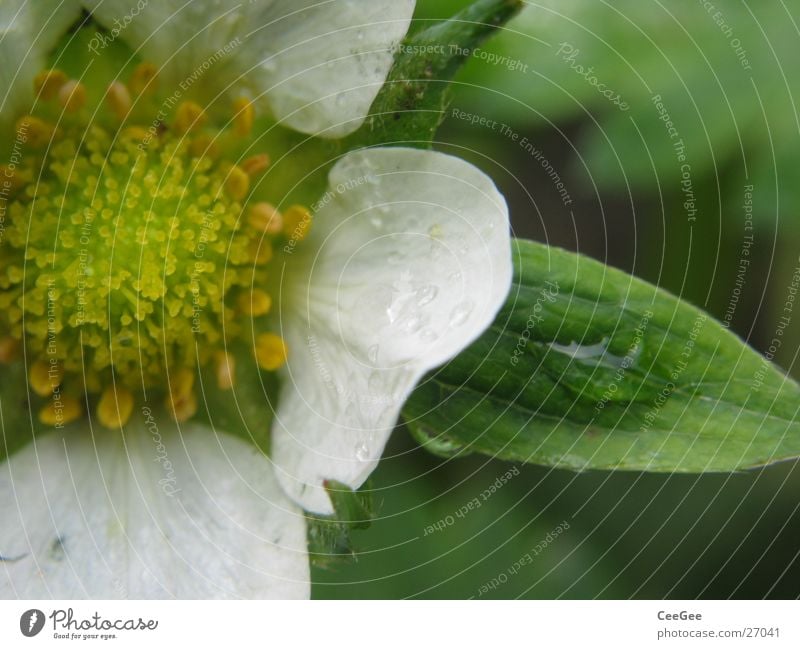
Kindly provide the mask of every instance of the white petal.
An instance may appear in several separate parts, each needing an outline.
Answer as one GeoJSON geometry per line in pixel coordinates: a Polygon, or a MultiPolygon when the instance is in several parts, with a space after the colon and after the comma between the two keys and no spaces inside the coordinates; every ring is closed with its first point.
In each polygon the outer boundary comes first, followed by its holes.
{"type": "Polygon", "coordinates": [[[89,433],[50,433],[11,457],[0,469],[0,556],[0,598],[227,598],[289,598],[309,596],[309,579],[304,517],[283,493],[266,458],[243,440],[194,426],[179,433],[164,420],[145,427],[141,414],[139,424],[128,427],[124,445],[120,436],[99,429],[94,441],[89,433]]]}
{"type": "Polygon", "coordinates": [[[303,132],[338,138],[356,130],[363,122],[393,63],[394,50],[407,31],[415,4],[413,0],[337,0],[326,2],[315,0],[277,0],[270,3],[255,3],[250,6],[260,11],[254,22],[265,27],[251,36],[260,47],[243,46],[243,51],[253,69],[252,79],[256,93],[266,92],[273,111],[286,125],[303,132]]]}
{"type": "Polygon", "coordinates": [[[33,98],[33,76],[45,67],[47,53],[80,15],[80,0],[58,0],[51,3],[36,2],[31,0],[4,0],[0,5],[0,98],[0,118],[5,126],[23,111],[29,112],[33,98]]]}
{"type": "Polygon", "coordinates": [[[289,348],[289,362],[274,429],[272,454],[281,484],[308,510],[328,513],[332,506],[321,484],[329,478],[358,488],[376,465],[404,402],[422,375],[458,353],[486,329],[496,315],[510,287],[512,269],[507,206],[488,176],[464,161],[443,154],[410,149],[368,149],[346,155],[330,172],[330,188],[312,228],[312,239],[304,245],[315,249],[316,258],[290,260],[282,292],[281,329],[289,348]]]}
{"type": "Polygon", "coordinates": [[[162,0],[150,3],[129,20],[134,4],[126,0],[84,0],[97,19],[110,28],[115,20],[126,23],[119,37],[142,51],[142,55],[160,66],[168,84],[176,87],[188,79],[203,85],[210,96],[219,91],[241,92],[243,87],[268,103],[276,117],[289,127],[308,133],[337,137],[353,131],[362,123],[392,64],[394,49],[407,31],[414,8],[414,0],[264,0],[234,4],[217,0],[162,0]]]}

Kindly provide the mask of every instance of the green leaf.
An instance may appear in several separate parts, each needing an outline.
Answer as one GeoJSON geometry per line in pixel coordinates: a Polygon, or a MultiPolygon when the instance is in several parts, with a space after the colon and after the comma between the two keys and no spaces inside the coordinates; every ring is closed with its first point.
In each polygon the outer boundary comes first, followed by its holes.
{"type": "MultiPolygon", "coordinates": [[[[490,329],[458,357],[424,379],[403,410],[408,424],[431,450],[478,452],[512,460],[580,470],[594,468],[681,472],[730,471],[800,456],[800,386],[702,311],[654,286],[583,256],[524,240],[515,243],[515,274],[509,299],[490,329]]],[[[800,281],[797,275],[788,291],[791,306],[800,281]]],[[[777,323],[777,345],[785,325],[777,323]]]]}
{"type": "Polygon", "coordinates": [[[369,527],[374,517],[371,499],[371,491],[368,483],[359,490],[354,491],[346,485],[333,481],[328,481],[324,485],[336,512],[331,516],[323,516],[307,513],[308,531],[308,549],[312,561],[316,566],[326,567],[336,560],[351,557],[355,555],[350,534],[353,529],[365,529],[369,527]]]}
{"type": "Polygon", "coordinates": [[[475,49],[519,11],[523,4],[520,0],[479,0],[451,18],[410,34],[399,46],[394,65],[385,84],[374,101],[367,122],[349,139],[352,146],[392,143],[425,144],[430,143],[444,117],[448,99],[447,93],[450,81],[475,49]]]}

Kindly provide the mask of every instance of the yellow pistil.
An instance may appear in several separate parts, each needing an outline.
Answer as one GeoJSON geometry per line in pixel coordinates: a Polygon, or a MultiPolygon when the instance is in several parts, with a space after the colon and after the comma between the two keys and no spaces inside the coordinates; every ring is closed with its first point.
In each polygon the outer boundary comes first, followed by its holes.
{"type": "Polygon", "coordinates": [[[233,107],[235,112],[234,119],[234,129],[236,134],[241,137],[246,137],[251,133],[254,122],[255,113],[253,105],[251,101],[244,97],[235,99],[233,107]]]}
{"type": "Polygon", "coordinates": [[[235,383],[235,359],[232,354],[224,351],[218,351],[215,355],[215,369],[217,385],[220,390],[231,390],[235,383]]]}
{"type": "Polygon", "coordinates": [[[67,82],[68,78],[65,73],[57,69],[45,70],[37,74],[34,78],[34,88],[35,94],[45,101],[50,101],[56,98],[61,87],[67,82]]]}
{"type": "Polygon", "coordinates": [[[175,126],[179,133],[186,133],[194,129],[198,129],[206,123],[207,117],[202,107],[197,103],[190,101],[184,101],[178,105],[175,116],[175,126]]]}
{"type": "Polygon", "coordinates": [[[275,371],[284,365],[287,359],[288,351],[286,344],[280,336],[270,333],[264,333],[257,336],[255,342],[255,352],[256,360],[260,368],[269,371],[275,371]]]}
{"type": "Polygon", "coordinates": [[[130,390],[120,386],[116,388],[110,386],[104,390],[97,406],[97,417],[101,424],[107,428],[112,429],[122,428],[129,420],[133,411],[134,401],[134,396],[130,390]]]}
{"type": "Polygon", "coordinates": [[[129,80],[128,86],[133,94],[138,96],[143,94],[148,95],[155,92],[157,84],[157,75],[158,69],[154,64],[147,62],[143,62],[135,68],[129,80]]]}
{"type": "Polygon", "coordinates": [[[285,210],[283,214],[283,231],[286,237],[295,241],[302,241],[309,233],[312,222],[312,215],[308,208],[300,205],[292,205],[285,210]]]}
{"type": "Polygon", "coordinates": [[[66,112],[76,112],[80,110],[86,105],[87,97],[87,92],[85,86],[81,83],[75,80],[69,80],[62,85],[58,92],[58,98],[60,103],[66,112]]]}
{"type": "Polygon", "coordinates": [[[272,302],[270,295],[261,289],[255,288],[251,292],[241,294],[238,298],[237,302],[241,311],[247,315],[255,317],[266,315],[271,310],[272,302]]]}
{"type": "Polygon", "coordinates": [[[60,363],[56,362],[53,363],[42,360],[38,360],[31,365],[28,373],[30,386],[36,394],[43,396],[47,396],[53,393],[61,384],[63,380],[63,368],[60,363]]]}
{"type": "MultiPolygon", "coordinates": [[[[103,92],[94,92],[55,69],[38,75],[34,86],[41,98],[58,101],[68,115],[55,126],[44,118],[57,112],[58,106],[44,106],[18,120],[16,127],[22,154],[13,168],[0,166],[0,181],[6,185],[0,267],[0,363],[8,364],[25,357],[33,409],[43,424],[59,427],[84,416],[84,404],[91,403],[98,422],[107,429],[125,428],[138,401],[153,392],[174,420],[183,422],[197,414],[199,393],[194,378],[211,370],[216,390],[232,390],[237,362],[244,362],[227,350],[254,343],[256,365],[271,372],[285,364],[288,352],[282,338],[267,331],[273,300],[265,288],[273,270],[267,266],[289,237],[285,216],[267,201],[248,203],[252,191],[262,197],[280,194],[263,179],[256,184],[255,176],[269,168],[270,156],[264,152],[234,163],[243,150],[251,150],[253,143],[236,141],[252,132],[254,116],[252,102],[238,102],[235,120],[225,129],[216,131],[201,106],[188,100],[176,105],[140,97],[155,90],[156,67],[145,63],[136,68],[127,84],[113,79],[103,92]],[[160,105],[157,118],[144,116],[160,105]]],[[[293,235],[304,237],[311,218],[306,207],[289,207],[293,235]]]]}
{"type": "Polygon", "coordinates": [[[83,413],[83,409],[80,402],[76,398],[66,395],[54,395],[48,402],[39,412],[39,420],[45,425],[50,426],[61,427],[79,419],[83,413]]]}

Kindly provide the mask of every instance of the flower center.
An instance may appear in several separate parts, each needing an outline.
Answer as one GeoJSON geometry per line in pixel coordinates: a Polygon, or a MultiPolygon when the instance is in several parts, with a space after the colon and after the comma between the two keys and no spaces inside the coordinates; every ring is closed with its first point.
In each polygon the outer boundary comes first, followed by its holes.
{"type": "Polygon", "coordinates": [[[168,114],[161,110],[156,120],[142,121],[148,106],[156,105],[154,67],[145,63],[135,69],[127,84],[112,82],[98,108],[87,109],[87,88],[57,70],[45,71],[36,77],[37,109],[18,120],[10,164],[0,170],[0,210],[3,226],[0,248],[0,347],[0,361],[9,361],[18,350],[24,350],[30,387],[42,400],[38,418],[47,425],[60,426],[82,416],[85,406],[93,408],[100,422],[111,429],[127,423],[138,394],[166,385],[166,407],[179,422],[196,413],[195,377],[205,366],[213,366],[219,389],[230,389],[236,380],[233,344],[246,343],[261,369],[274,371],[283,365],[288,351],[281,338],[268,329],[272,299],[266,289],[273,248],[304,237],[310,224],[310,211],[296,204],[280,212],[270,203],[253,199],[250,188],[271,163],[266,151],[243,158],[236,153],[251,135],[254,107],[246,98],[234,102],[228,127],[213,129],[202,107],[191,101],[175,102],[168,114]]]}

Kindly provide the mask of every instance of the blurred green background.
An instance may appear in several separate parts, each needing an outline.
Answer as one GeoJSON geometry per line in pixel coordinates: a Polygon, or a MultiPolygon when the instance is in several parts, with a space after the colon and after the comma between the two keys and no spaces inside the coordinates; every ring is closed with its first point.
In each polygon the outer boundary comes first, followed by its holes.
{"type": "MultiPolygon", "coordinates": [[[[492,128],[447,114],[436,147],[472,161],[493,178],[509,202],[515,235],[582,252],[655,283],[710,311],[761,352],[769,348],[800,252],[800,112],[800,7],[778,0],[678,0],[668,3],[651,0],[545,0],[531,4],[480,52],[475,51],[454,84],[452,108],[498,123],[492,128]],[[751,265],[740,273],[741,249],[752,234],[751,265]],[[671,137],[654,98],[659,98],[676,131],[671,137]],[[677,159],[677,141],[682,141],[684,160],[677,159]],[[554,171],[565,187],[555,187],[554,171]],[[752,212],[744,209],[752,193],[752,212]]],[[[800,597],[800,469],[795,462],[732,475],[670,475],[596,472],[574,473],[527,465],[483,503],[461,517],[455,514],[509,470],[509,464],[478,456],[442,460],[420,450],[401,426],[395,433],[371,484],[377,517],[369,529],[353,533],[357,556],[313,571],[316,598],[763,598],[800,597]],[[539,552],[519,568],[519,561],[539,545],[539,552]],[[553,534],[566,520],[570,529],[553,534]]],[[[420,0],[415,28],[452,15],[468,1],[420,0]]],[[[794,376],[800,341],[800,321],[788,326],[775,361],[794,376]]]]}

